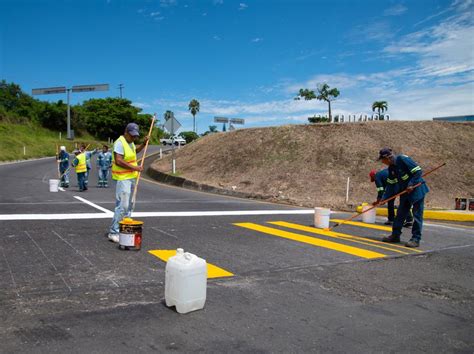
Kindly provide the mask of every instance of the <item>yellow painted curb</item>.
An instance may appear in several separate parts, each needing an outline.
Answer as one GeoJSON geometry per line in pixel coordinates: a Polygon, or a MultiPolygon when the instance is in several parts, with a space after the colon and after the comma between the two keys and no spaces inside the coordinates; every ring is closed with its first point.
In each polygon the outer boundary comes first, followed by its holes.
{"type": "MultiPolygon", "coordinates": [[[[443,220],[452,221],[474,221],[474,212],[460,211],[431,210],[425,210],[423,215],[425,219],[443,220]]],[[[376,208],[376,214],[380,216],[387,216],[389,211],[385,208],[376,208]]],[[[357,206],[357,212],[362,212],[362,206],[357,206]]]]}

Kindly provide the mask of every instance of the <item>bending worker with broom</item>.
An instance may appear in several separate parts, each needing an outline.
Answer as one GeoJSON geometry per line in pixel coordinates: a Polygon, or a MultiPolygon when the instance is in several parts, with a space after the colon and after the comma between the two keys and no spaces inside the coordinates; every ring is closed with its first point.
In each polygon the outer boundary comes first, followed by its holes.
{"type": "Polygon", "coordinates": [[[132,196],[138,174],[144,169],[137,164],[137,154],[145,147],[149,137],[145,137],[143,143],[136,147],[134,143],[139,138],[139,126],[135,123],[129,123],[126,127],[124,134],[115,141],[113,149],[112,162],[112,178],[117,181],[116,186],[116,204],[114,216],[109,230],[108,239],[113,242],[119,243],[119,222],[126,216],[130,216],[132,205],[132,196]]]}
{"type": "MultiPolygon", "coordinates": [[[[393,155],[391,148],[382,148],[379,153],[379,159],[384,164],[388,166],[389,174],[388,178],[398,185],[398,191],[408,191],[400,196],[400,202],[396,217],[393,224],[391,235],[382,239],[385,242],[396,243],[400,242],[403,224],[412,207],[413,207],[413,213],[414,223],[412,229],[412,238],[404,245],[407,247],[419,247],[420,241],[422,234],[424,203],[424,199],[425,195],[429,190],[422,177],[422,170],[420,166],[409,157],[405,155],[393,155]]],[[[387,189],[382,198],[384,200],[390,198],[394,193],[392,189],[387,189]]]]}

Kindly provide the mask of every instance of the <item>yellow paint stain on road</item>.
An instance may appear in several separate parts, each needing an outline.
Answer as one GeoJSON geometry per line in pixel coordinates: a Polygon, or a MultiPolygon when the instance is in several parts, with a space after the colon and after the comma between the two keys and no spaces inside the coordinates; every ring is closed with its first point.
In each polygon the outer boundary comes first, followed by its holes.
{"type": "Polygon", "coordinates": [[[344,222],[344,220],[340,219],[332,219],[329,221],[339,223],[343,222],[343,224],[356,226],[380,230],[390,232],[392,231],[392,227],[365,223],[361,222],[351,221],[344,222]]]}
{"type": "Polygon", "coordinates": [[[330,237],[367,245],[378,248],[387,250],[398,253],[405,254],[411,254],[410,250],[411,251],[416,252],[423,252],[418,250],[417,250],[398,245],[390,244],[370,239],[367,238],[329,231],[327,231],[313,227],[306,226],[282,221],[268,222],[272,224],[289,228],[330,237]]]}
{"type": "Polygon", "coordinates": [[[386,255],[376,252],[363,249],[317,238],[294,233],[251,223],[235,223],[234,225],[267,234],[288,239],[295,241],[304,243],[348,254],[367,259],[373,259],[386,257],[386,255]]]}
{"type": "MultiPolygon", "coordinates": [[[[229,272],[226,270],[209,263],[207,263],[207,278],[209,279],[213,278],[230,277],[234,275],[233,273],[229,272]]],[[[176,255],[176,250],[150,250],[149,253],[157,257],[162,260],[162,261],[167,262],[169,258],[176,255]]]]}

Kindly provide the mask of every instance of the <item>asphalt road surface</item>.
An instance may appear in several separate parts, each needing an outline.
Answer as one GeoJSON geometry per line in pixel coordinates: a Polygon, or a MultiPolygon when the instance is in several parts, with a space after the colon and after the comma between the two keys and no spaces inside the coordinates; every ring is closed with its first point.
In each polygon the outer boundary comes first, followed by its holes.
{"type": "MultiPolygon", "coordinates": [[[[421,247],[413,250],[397,245],[383,244],[379,240],[390,232],[379,217],[375,226],[359,223],[341,226],[329,232],[314,228],[313,210],[214,195],[162,185],[145,176],[140,183],[134,218],[144,221],[143,245],[140,251],[123,251],[105,238],[114,208],[114,185],[107,189],[97,187],[97,175],[93,166],[88,191],[79,194],[74,173],[71,174],[71,188],[55,193],[49,192],[48,180],[56,176],[56,166],[54,158],[0,165],[0,353],[33,352],[38,353],[65,352],[90,353],[147,352],[252,352],[474,352],[473,294],[474,224],[426,222],[421,247]],[[165,262],[158,256],[179,247],[204,258],[218,270],[208,281],[205,309],[182,315],[164,305],[165,262]]],[[[332,213],[331,220],[346,219],[350,214],[332,213]]],[[[408,228],[401,237],[405,241],[409,239],[408,228]]]]}

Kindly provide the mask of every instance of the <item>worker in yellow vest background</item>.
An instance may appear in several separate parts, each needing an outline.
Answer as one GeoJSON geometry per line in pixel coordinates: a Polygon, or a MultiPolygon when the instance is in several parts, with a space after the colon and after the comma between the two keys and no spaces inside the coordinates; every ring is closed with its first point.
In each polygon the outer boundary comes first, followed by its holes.
{"type": "Polygon", "coordinates": [[[116,191],[115,198],[116,200],[114,216],[108,234],[108,239],[113,242],[119,242],[119,222],[125,217],[130,216],[132,204],[131,201],[136,180],[138,173],[142,171],[142,167],[137,164],[137,154],[145,147],[148,137],[145,137],[143,143],[137,146],[135,144],[139,137],[139,126],[135,123],[129,123],[126,127],[124,134],[116,140],[113,147],[112,162],[112,179],[116,181],[116,191]]]}
{"type": "Polygon", "coordinates": [[[76,171],[78,184],[79,188],[79,191],[82,192],[88,189],[85,182],[85,178],[87,170],[86,161],[86,157],[84,153],[78,150],[74,150],[75,158],[72,163],[72,166],[74,166],[76,171]]]}

